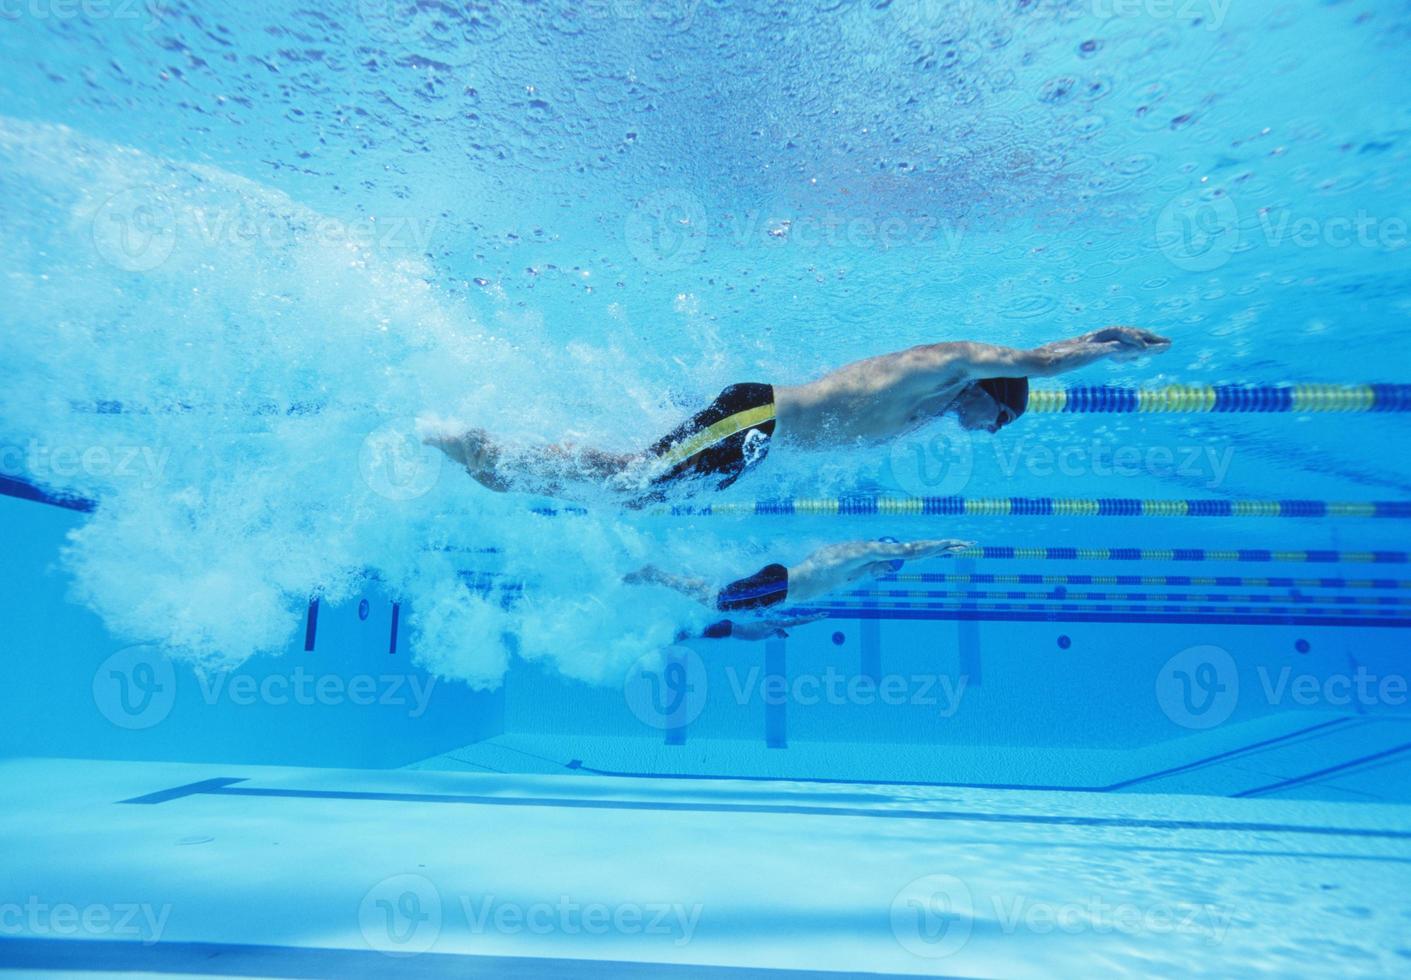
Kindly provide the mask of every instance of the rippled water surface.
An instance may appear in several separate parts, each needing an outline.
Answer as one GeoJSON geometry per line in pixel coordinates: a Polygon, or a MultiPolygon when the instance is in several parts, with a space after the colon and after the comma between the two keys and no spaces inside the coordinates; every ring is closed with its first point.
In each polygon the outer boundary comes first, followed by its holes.
{"type": "MultiPolygon", "coordinates": [[[[445,2],[386,0],[311,5],[25,0],[0,18],[0,247],[7,300],[0,309],[0,437],[46,451],[7,455],[6,471],[105,501],[63,558],[79,598],[136,640],[161,633],[198,661],[217,662],[281,647],[298,627],[307,595],[356,596],[370,568],[393,593],[414,598],[416,648],[429,666],[483,685],[497,683],[509,653],[496,636],[518,633],[525,656],[551,659],[576,677],[605,678],[670,636],[688,611],[631,602],[617,577],[649,556],[725,575],[780,549],[802,552],[844,530],[730,525],[718,533],[599,511],[572,523],[527,515],[524,500],[489,496],[435,460],[413,459],[411,490],[368,479],[369,457],[431,415],[483,425],[522,443],[565,437],[625,450],[645,444],[734,380],[800,381],[847,360],[942,338],[1031,345],[1112,323],[1135,323],[1174,338],[1161,360],[1091,368],[1089,383],[1404,381],[1410,364],[1408,263],[1411,5],[1393,0],[1284,4],[1237,0],[1033,2],[445,2]],[[545,583],[529,615],[463,596],[456,553],[500,547],[507,572],[545,583]],[[76,446],[145,451],[134,471],[56,465],[51,449],[76,446]]],[[[1382,498],[1411,491],[1397,429],[1384,419],[1076,418],[1039,421],[977,446],[959,494],[1382,498]],[[1146,468],[1120,482],[1090,464],[1058,475],[1027,463],[1038,440],[1081,446],[1090,458],[1132,442],[1213,452],[1192,468],[1146,468]]],[[[773,460],[729,499],[881,489],[915,493],[887,451],[862,447],[825,458],[773,460]]],[[[1221,533],[1268,545],[1263,526],[1221,533]]]]}

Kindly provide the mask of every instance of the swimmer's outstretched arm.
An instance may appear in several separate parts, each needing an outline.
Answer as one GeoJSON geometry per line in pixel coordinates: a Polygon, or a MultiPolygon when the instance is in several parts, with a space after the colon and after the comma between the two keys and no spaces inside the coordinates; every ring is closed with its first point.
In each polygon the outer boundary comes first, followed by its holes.
{"type": "Polygon", "coordinates": [[[885,574],[890,570],[887,563],[896,559],[911,560],[950,556],[974,547],[975,542],[955,539],[936,539],[907,542],[855,541],[825,547],[813,553],[797,565],[789,567],[789,586],[788,597],[790,602],[806,602],[837,591],[862,578],[885,574]]]}
{"type": "Polygon", "coordinates": [[[813,614],[780,619],[748,620],[731,622],[730,638],[748,641],[756,641],[789,636],[787,630],[827,618],[827,613],[822,612],[813,614]]]}
{"type": "Polygon", "coordinates": [[[1123,361],[1146,355],[1164,352],[1172,345],[1169,339],[1135,327],[1112,326],[1077,337],[1026,350],[971,342],[935,344],[932,349],[937,356],[951,360],[967,379],[995,377],[1050,377],[1072,371],[1104,359],[1123,361]]]}

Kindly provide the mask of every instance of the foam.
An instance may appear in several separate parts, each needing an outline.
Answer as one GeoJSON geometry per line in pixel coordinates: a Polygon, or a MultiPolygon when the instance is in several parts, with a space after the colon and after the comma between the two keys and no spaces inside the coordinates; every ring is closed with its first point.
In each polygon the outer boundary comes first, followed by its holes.
{"type": "Polygon", "coordinates": [[[638,375],[620,351],[554,347],[533,315],[519,319],[510,341],[474,319],[461,301],[436,288],[437,272],[415,250],[330,235],[329,221],[276,190],[212,167],[179,163],[91,139],[64,127],[0,118],[0,254],[9,301],[0,315],[0,354],[13,382],[0,390],[0,443],[45,448],[48,455],[25,454],[29,478],[101,497],[101,509],[72,534],[62,558],[76,600],[93,609],[122,640],[158,642],[202,669],[230,667],[256,654],[277,654],[296,638],[311,594],[335,603],[361,595],[369,572],[407,606],[408,644],[418,661],[438,674],[486,688],[499,684],[513,651],[585,680],[612,682],[641,654],[670,643],[676,629],[706,615],[683,598],[624,591],[621,574],[665,553],[685,563],[725,564],[717,543],[647,537],[610,508],[573,521],[532,518],[524,498],[488,493],[415,439],[415,417],[436,412],[514,435],[561,432],[640,445],[665,422],[671,407],[646,400],[663,385],[638,375]],[[636,428],[609,431],[550,397],[529,416],[522,393],[557,389],[633,402],[636,428]],[[500,549],[505,579],[529,578],[535,585],[517,608],[465,588],[458,574],[486,546],[500,549]],[[152,461],[139,474],[53,464],[97,448],[152,461]],[[118,402],[121,413],[94,410],[118,402]]]}

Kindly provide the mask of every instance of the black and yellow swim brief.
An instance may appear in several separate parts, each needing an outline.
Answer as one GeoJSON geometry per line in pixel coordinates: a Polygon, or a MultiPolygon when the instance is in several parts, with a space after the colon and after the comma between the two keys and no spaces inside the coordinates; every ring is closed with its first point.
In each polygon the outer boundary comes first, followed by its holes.
{"type": "Polygon", "coordinates": [[[659,472],[651,481],[657,486],[703,477],[722,477],[715,489],[724,489],[736,481],[744,472],[764,459],[776,426],[773,385],[745,383],[729,386],[707,407],[652,446],[647,453],[656,460],[659,472]]]}

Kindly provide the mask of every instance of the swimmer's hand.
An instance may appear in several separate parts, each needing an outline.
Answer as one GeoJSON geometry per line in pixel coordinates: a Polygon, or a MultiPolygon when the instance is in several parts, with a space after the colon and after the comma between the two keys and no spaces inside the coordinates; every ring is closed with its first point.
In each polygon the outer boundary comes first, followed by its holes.
{"type": "Polygon", "coordinates": [[[912,542],[903,546],[912,552],[904,557],[914,560],[935,557],[950,557],[967,551],[977,546],[975,541],[955,539],[937,539],[912,542]]]}
{"type": "Polygon", "coordinates": [[[1129,326],[1112,326],[1094,332],[1085,338],[1091,342],[1106,347],[1109,358],[1121,362],[1129,361],[1148,354],[1159,354],[1170,348],[1172,341],[1153,332],[1129,326]]]}

